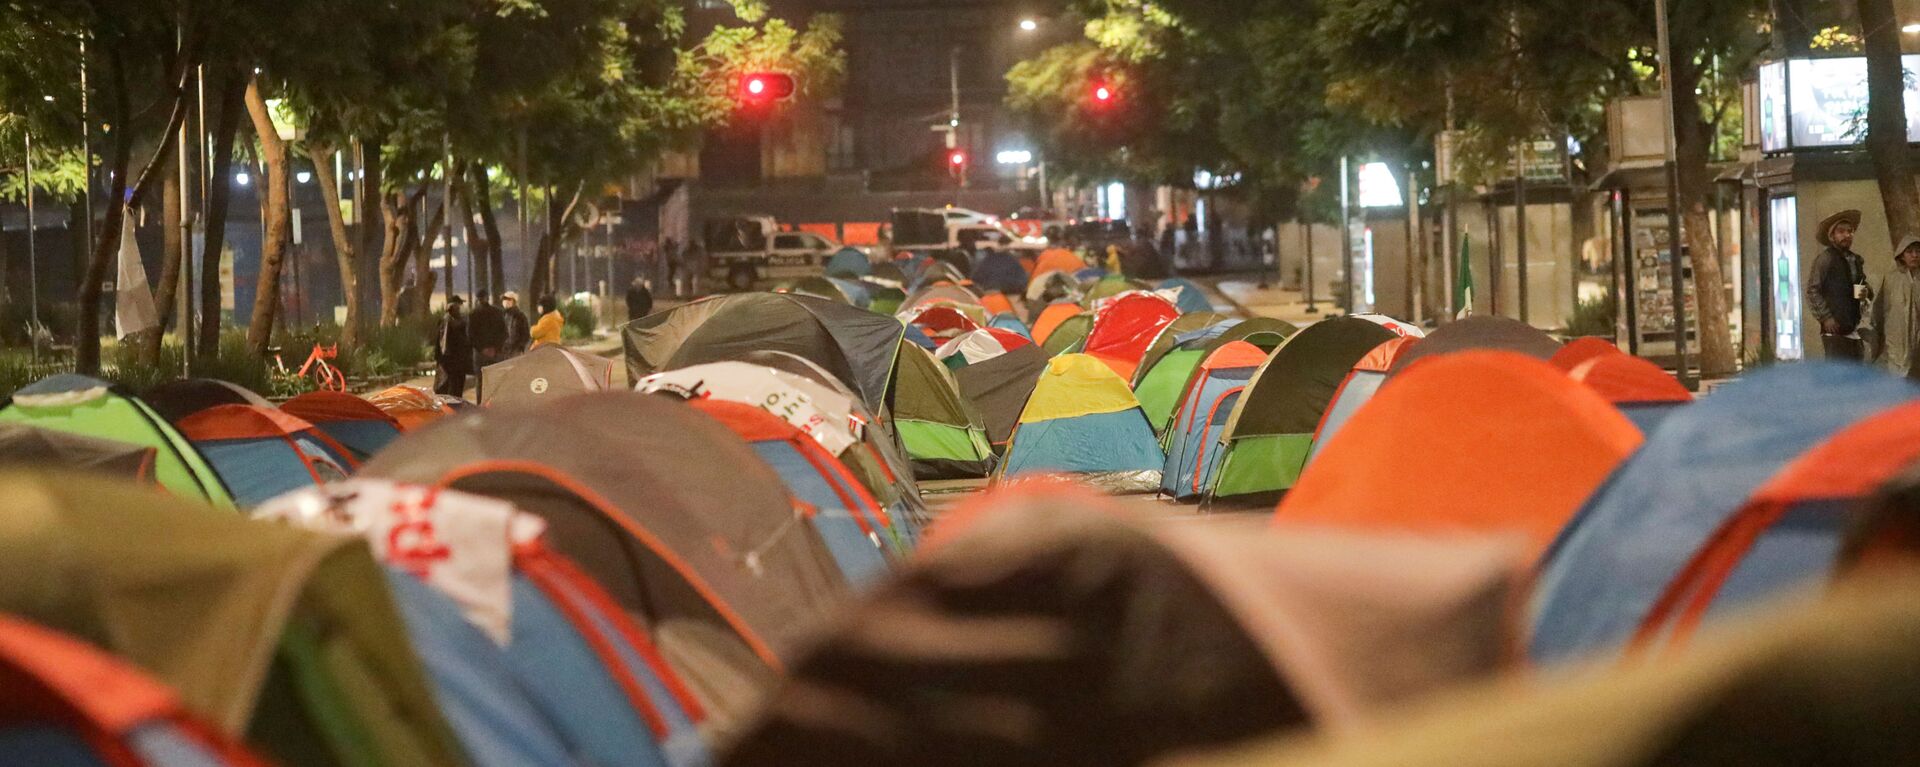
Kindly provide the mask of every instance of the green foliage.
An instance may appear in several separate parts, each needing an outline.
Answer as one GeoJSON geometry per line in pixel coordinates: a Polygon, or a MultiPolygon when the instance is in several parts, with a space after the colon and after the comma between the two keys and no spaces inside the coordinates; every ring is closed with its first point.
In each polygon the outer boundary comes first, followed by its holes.
{"type": "Polygon", "coordinates": [[[0,397],[10,397],[17,390],[39,379],[38,372],[33,365],[28,351],[24,349],[0,349],[0,397]]]}
{"type": "Polygon", "coordinates": [[[1617,301],[1612,292],[1608,291],[1603,295],[1590,300],[1580,300],[1576,305],[1574,314],[1567,320],[1567,333],[1571,336],[1592,336],[1613,337],[1617,331],[1617,301]]]}
{"type": "Polygon", "coordinates": [[[591,337],[596,325],[596,317],[591,305],[584,302],[568,302],[559,307],[563,320],[563,338],[571,340],[591,337]]]}

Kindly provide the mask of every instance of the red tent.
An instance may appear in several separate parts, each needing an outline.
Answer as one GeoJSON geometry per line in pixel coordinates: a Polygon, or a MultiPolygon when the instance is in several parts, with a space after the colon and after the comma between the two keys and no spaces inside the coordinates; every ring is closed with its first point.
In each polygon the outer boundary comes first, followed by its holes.
{"type": "Polygon", "coordinates": [[[1654,364],[1638,357],[1617,353],[1589,358],[1570,369],[1570,378],[1582,383],[1611,402],[1618,404],[1660,403],[1680,403],[1692,401],[1692,394],[1672,376],[1654,364]]]}
{"type": "Polygon", "coordinates": [[[1570,372],[1584,362],[1596,358],[1615,355],[1624,355],[1613,341],[1597,337],[1587,336],[1572,340],[1553,353],[1548,362],[1561,370],[1570,372]]]}
{"type": "Polygon", "coordinates": [[[1132,380],[1135,370],[1160,331],[1179,317],[1180,313],[1175,304],[1160,296],[1142,291],[1135,291],[1116,296],[1103,303],[1097,310],[1085,347],[1085,353],[1100,359],[1124,379],[1132,380]]]}

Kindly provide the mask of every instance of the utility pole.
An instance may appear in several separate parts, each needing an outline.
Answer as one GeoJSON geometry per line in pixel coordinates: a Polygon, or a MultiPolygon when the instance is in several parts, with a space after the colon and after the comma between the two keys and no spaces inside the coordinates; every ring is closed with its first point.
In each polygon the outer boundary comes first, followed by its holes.
{"type": "Polygon", "coordinates": [[[1305,296],[1307,303],[1305,313],[1312,315],[1320,313],[1315,300],[1314,253],[1313,223],[1309,220],[1298,220],[1301,225],[1305,241],[1305,296]]]}
{"type": "Polygon", "coordinates": [[[1677,144],[1673,104],[1674,94],[1671,69],[1672,51],[1667,0],[1655,0],[1657,38],[1664,123],[1665,167],[1668,190],[1669,248],[1673,312],[1673,332],[1676,361],[1676,378],[1690,390],[1698,387],[1691,377],[1686,337],[1685,286],[1682,252],[1684,242],[1676,156],[1677,144]]]}
{"type": "Polygon", "coordinates": [[[1338,302],[1341,309],[1351,315],[1355,305],[1354,298],[1356,283],[1353,272],[1354,268],[1349,181],[1350,173],[1348,156],[1343,154],[1340,159],[1340,171],[1341,175],[1339,187],[1341,198],[1340,202],[1342,255],[1342,267],[1344,282],[1343,295],[1338,302]]]}
{"type": "Polygon", "coordinates": [[[24,133],[25,145],[25,168],[27,231],[29,266],[30,316],[32,326],[29,332],[32,350],[30,354],[34,361],[38,362],[39,334],[41,325],[38,308],[37,256],[36,241],[36,226],[31,131],[24,133]]]}
{"type": "Polygon", "coordinates": [[[443,136],[443,163],[442,235],[444,240],[443,282],[448,302],[456,295],[453,277],[454,248],[452,240],[454,229],[452,202],[453,188],[452,184],[453,162],[450,146],[450,138],[443,136]]]}
{"type": "MultiPolygon", "coordinates": [[[[958,45],[950,49],[949,65],[950,83],[950,108],[947,135],[947,147],[949,151],[959,148],[959,133],[961,122],[960,107],[959,64],[961,49],[958,45]]],[[[969,188],[969,176],[967,164],[963,163],[957,170],[960,189],[969,188]]]]}
{"type": "Polygon", "coordinates": [[[1529,236],[1526,167],[1527,157],[1531,142],[1527,140],[1521,140],[1516,153],[1515,197],[1516,217],[1516,247],[1518,320],[1530,324],[1528,278],[1528,244],[1529,236]]]}
{"type": "Polygon", "coordinates": [[[1441,322],[1449,321],[1459,315],[1463,308],[1454,305],[1454,295],[1458,270],[1468,268],[1465,264],[1459,263],[1458,242],[1457,182],[1454,161],[1456,115],[1453,83],[1449,71],[1445,77],[1445,127],[1436,157],[1437,185],[1445,188],[1445,200],[1442,212],[1442,295],[1442,316],[1436,319],[1441,322]]]}

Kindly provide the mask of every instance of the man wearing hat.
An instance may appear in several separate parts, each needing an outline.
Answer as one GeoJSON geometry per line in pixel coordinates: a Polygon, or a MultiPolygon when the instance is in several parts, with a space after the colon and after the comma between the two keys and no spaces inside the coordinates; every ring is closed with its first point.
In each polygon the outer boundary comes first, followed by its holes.
{"type": "Polygon", "coordinates": [[[464,395],[466,377],[471,372],[474,361],[473,350],[466,321],[462,318],[463,297],[453,295],[448,298],[443,319],[436,340],[434,350],[438,371],[435,392],[459,397],[464,395]]]}
{"type": "Polygon", "coordinates": [[[1862,216],[1860,210],[1845,210],[1828,217],[1820,225],[1815,237],[1824,248],[1814,259],[1805,290],[1807,310],[1820,325],[1824,356],[1831,359],[1863,360],[1864,354],[1861,322],[1865,314],[1865,304],[1871,300],[1863,258],[1850,249],[1862,216]]]}
{"type": "Polygon", "coordinates": [[[513,356],[525,351],[530,343],[530,323],[528,317],[518,305],[518,294],[513,291],[507,291],[501,295],[502,309],[508,331],[508,338],[506,346],[506,356],[513,356]]]}

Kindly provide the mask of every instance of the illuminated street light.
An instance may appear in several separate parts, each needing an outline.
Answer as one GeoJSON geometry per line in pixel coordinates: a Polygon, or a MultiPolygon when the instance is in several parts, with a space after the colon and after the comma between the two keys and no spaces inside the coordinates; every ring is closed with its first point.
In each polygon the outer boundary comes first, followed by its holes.
{"type": "Polygon", "coordinates": [[[300,171],[296,173],[296,179],[299,184],[308,184],[312,179],[312,174],[307,171],[300,171]]]}
{"type": "Polygon", "coordinates": [[[240,186],[245,187],[250,185],[251,181],[250,175],[244,171],[235,174],[235,182],[240,186]]]}
{"type": "Polygon", "coordinates": [[[1019,23],[1019,27],[1022,31],[1029,32],[1035,31],[1038,27],[1038,22],[1034,19],[1028,18],[1022,19],[1019,23]]]}
{"type": "Polygon", "coordinates": [[[996,155],[996,163],[1004,165],[1024,165],[1030,163],[1033,158],[1030,150],[1001,150],[996,155]]]}
{"type": "Polygon", "coordinates": [[[1911,23],[1901,27],[1901,31],[1908,34],[1920,34],[1920,23],[1911,23]]]}

